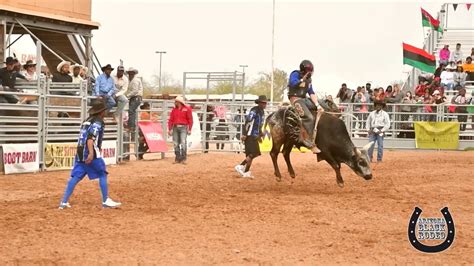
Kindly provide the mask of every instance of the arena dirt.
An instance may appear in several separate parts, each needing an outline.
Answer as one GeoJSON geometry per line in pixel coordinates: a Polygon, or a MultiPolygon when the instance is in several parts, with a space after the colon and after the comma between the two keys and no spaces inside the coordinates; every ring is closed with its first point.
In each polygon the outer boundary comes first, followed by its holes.
{"type": "Polygon", "coordinates": [[[274,180],[271,160],[267,154],[255,160],[253,170],[256,180],[239,179],[232,167],[244,157],[238,154],[206,154],[189,156],[188,165],[172,165],[172,157],[164,160],[133,162],[109,168],[109,189],[112,198],[123,202],[122,209],[101,209],[98,181],[85,180],[79,184],[71,199],[72,209],[60,211],[57,207],[68,179],[67,171],[32,174],[0,176],[0,264],[138,264],[324,264],[328,263],[357,264],[472,264],[474,252],[474,187],[473,176],[474,152],[392,152],[387,150],[382,164],[373,164],[375,178],[368,182],[354,174],[344,165],[345,187],[341,189],[336,184],[334,172],[325,162],[317,163],[313,155],[296,153],[292,155],[297,176],[292,185],[282,157],[279,162],[285,179],[279,183],[274,180]],[[454,219],[457,234],[453,246],[440,254],[424,254],[412,248],[407,239],[407,225],[414,206],[422,207],[425,215],[440,216],[439,209],[448,206],[454,219]]]}

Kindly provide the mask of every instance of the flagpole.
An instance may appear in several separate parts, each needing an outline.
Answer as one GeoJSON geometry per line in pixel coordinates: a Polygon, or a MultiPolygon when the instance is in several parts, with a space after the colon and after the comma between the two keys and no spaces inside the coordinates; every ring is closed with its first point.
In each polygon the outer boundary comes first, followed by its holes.
{"type": "Polygon", "coordinates": [[[271,67],[271,86],[270,99],[270,103],[273,104],[274,92],[274,51],[275,33],[275,0],[273,0],[273,4],[272,21],[272,49],[271,54],[272,52],[271,67]]]}

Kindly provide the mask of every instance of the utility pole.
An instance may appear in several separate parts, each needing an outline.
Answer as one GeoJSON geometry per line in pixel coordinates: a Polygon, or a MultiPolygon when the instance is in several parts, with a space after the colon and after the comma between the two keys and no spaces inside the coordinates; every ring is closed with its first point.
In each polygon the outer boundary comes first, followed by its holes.
{"type": "Polygon", "coordinates": [[[167,53],[165,52],[167,51],[155,51],[155,53],[160,55],[159,66],[159,90],[161,93],[162,83],[162,55],[167,53]]]}

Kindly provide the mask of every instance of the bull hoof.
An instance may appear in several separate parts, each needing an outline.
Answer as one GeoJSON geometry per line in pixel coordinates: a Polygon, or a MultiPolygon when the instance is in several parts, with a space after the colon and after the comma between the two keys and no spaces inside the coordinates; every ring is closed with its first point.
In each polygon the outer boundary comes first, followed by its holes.
{"type": "Polygon", "coordinates": [[[337,183],[340,188],[343,188],[344,186],[344,182],[337,182],[337,183]]]}
{"type": "Polygon", "coordinates": [[[290,173],[291,178],[295,179],[294,178],[296,177],[295,173],[290,173]]]}
{"type": "Polygon", "coordinates": [[[283,181],[282,180],[281,177],[276,177],[276,181],[279,182],[283,181]]]}

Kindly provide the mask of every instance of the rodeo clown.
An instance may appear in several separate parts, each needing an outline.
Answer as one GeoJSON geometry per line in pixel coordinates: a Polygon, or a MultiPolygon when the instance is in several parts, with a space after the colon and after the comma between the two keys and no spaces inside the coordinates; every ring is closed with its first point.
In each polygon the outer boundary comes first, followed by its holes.
{"type": "Polygon", "coordinates": [[[103,120],[107,107],[104,101],[102,100],[94,104],[92,108],[88,111],[91,116],[83,122],[80,131],[80,135],[78,140],[77,151],[73,168],[71,172],[71,178],[68,183],[65,192],[62,202],[60,204],[59,209],[70,208],[71,206],[68,202],[69,198],[73,192],[76,185],[87,175],[91,180],[98,178],[102,195],[102,207],[115,208],[122,204],[114,201],[108,197],[107,173],[105,163],[101,155],[101,149],[105,125],[103,120]]]}
{"type": "Polygon", "coordinates": [[[300,143],[304,146],[310,149],[313,153],[317,153],[321,152],[316,146],[315,142],[316,134],[315,120],[309,108],[310,107],[317,110],[318,106],[317,96],[313,90],[311,76],[314,69],[313,64],[308,60],[304,60],[300,63],[299,70],[295,70],[290,74],[288,88],[288,97],[291,103],[295,108],[302,121],[306,134],[300,136],[300,143]],[[305,98],[309,93],[310,99],[305,98]]]}
{"type": "Polygon", "coordinates": [[[248,115],[245,120],[245,124],[242,130],[242,134],[241,139],[245,144],[245,151],[246,157],[244,161],[239,165],[235,166],[235,170],[244,178],[254,178],[251,174],[250,169],[253,159],[261,155],[260,150],[259,144],[262,140],[263,133],[262,128],[264,121],[264,110],[266,107],[268,101],[266,95],[262,95],[254,102],[258,105],[251,109],[248,115]]]}

